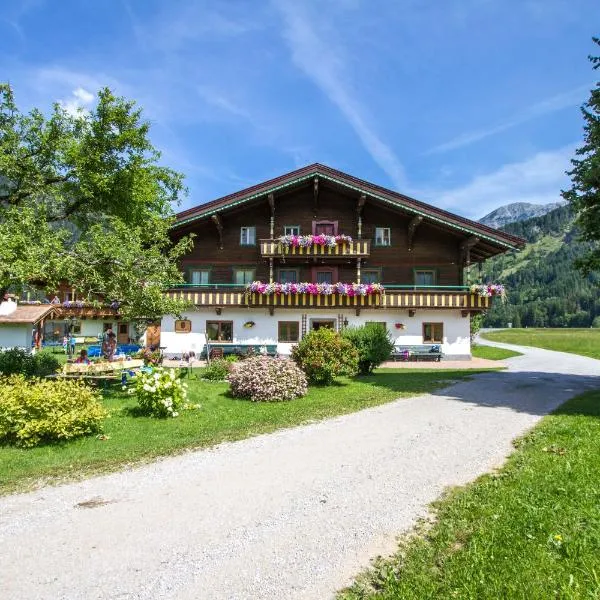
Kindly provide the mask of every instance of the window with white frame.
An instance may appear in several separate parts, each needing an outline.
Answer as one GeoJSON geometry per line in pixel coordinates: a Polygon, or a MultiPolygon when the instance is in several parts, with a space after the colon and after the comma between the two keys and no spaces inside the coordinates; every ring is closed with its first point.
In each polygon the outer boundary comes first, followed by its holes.
{"type": "Polygon", "coordinates": [[[256,227],[252,227],[241,227],[240,232],[240,245],[256,245],[256,227]]]}
{"type": "Polygon", "coordinates": [[[210,271],[205,269],[190,269],[189,274],[189,283],[196,285],[205,285],[209,283],[210,271]]]}
{"type": "Polygon", "coordinates": [[[389,227],[376,227],[375,232],[375,245],[380,246],[391,246],[391,231],[389,227]]]}
{"type": "Polygon", "coordinates": [[[300,235],[300,226],[294,225],[288,225],[284,226],[284,235],[288,236],[289,235],[296,235],[296,236],[300,235]]]}
{"type": "Polygon", "coordinates": [[[255,268],[235,268],[233,272],[234,276],[234,283],[238,285],[245,285],[254,281],[255,277],[255,268]]]}

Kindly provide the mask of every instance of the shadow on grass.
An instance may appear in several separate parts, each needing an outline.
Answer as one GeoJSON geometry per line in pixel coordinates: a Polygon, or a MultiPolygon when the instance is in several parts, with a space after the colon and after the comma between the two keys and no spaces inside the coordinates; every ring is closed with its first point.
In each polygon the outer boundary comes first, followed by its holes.
{"type": "MultiPolygon", "coordinates": [[[[539,416],[547,414],[577,394],[593,390],[600,390],[600,375],[583,375],[532,371],[528,372],[498,371],[471,373],[464,379],[456,382],[456,371],[447,371],[449,386],[432,391],[427,384],[427,373],[410,372],[390,373],[380,370],[375,375],[359,377],[354,379],[379,387],[383,387],[400,392],[428,393],[435,396],[443,396],[474,405],[507,409],[539,416]]],[[[560,411],[573,411],[560,414],[578,414],[577,405],[566,404],[560,411]]],[[[437,380],[443,379],[445,371],[436,371],[437,380]]],[[[600,416],[600,406],[597,412],[593,412],[593,416],[600,416]]]]}

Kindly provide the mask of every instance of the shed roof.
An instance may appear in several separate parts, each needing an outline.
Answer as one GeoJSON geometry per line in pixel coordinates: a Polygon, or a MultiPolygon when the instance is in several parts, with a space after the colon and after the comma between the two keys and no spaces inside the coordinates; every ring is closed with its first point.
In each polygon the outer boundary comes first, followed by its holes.
{"type": "Polygon", "coordinates": [[[0,324],[29,324],[34,325],[46,317],[50,316],[56,311],[56,307],[51,305],[17,305],[17,308],[11,313],[7,315],[0,315],[0,324]]]}

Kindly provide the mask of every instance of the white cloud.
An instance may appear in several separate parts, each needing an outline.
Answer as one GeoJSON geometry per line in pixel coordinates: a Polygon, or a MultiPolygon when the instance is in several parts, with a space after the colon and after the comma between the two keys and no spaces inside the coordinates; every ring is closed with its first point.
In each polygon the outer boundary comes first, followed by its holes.
{"type": "Polygon", "coordinates": [[[478,219],[499,206],[515,202],[525,202],[537,204],[544,204],[561,200],[560,190],[569,186],[569,178],[564,172],[570,168],[570,159],[574,156],[575,144],[571,144],[553,151],[540,152],[521,162],[507,164],[493,172],[477,176],[467,184],[448,191],[422,191],[419,197],[437,206],[478,219]]]}
{"type": "Polygon", "coordinates": [[[343,52],[331,43],[330,35],[327,43],[313,24],[318,23],[324,18],[322,14],[313,20],[302,12],[303,4],[286,0],[275,0],[274,4],[281,14],[284,22],[284,36],[290,48],[293,62],[309,78],[314,82],[341,112],[354,130],[369,154],[390,178],[395,186],[399,188],[406,187],[406,176],[402,165],[390,147],[382,140],[368,121],[365,110],[357,98],[357,92],[353,89],[346,72],[343,52]]]}
{"type": "Polygon", "coordinates": [[[584,102],[591,86],[589,83],[556,95],[533,105],[503,122],[491,127],[464,133],[447,142],[440,144],[429,150],[426,154],[433,154],[461,148],[534,119],[584,102]]]}
{"type": "Polygon", "coordinates": [[[61,100],[59,102],[64,109],[71,115],[76,115],[88,109],[95,98],[95,95],[81,87],[79,87],[73,90],[70,98],[61,100]]]}

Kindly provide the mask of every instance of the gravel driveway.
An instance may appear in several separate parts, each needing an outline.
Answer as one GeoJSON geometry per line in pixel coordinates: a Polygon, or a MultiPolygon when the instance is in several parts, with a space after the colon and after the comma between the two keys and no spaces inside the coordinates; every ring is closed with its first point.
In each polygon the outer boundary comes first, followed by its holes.
{"type": "Polygon", "coordinates": [[[520,348],[526,355],[508,360],[509,371],[479,375],[439,392],[392,403],[334,419],[159,461],[147,466],[81,482],[0,499],[0,598],[12,599],[247,599],[330,598],[376,555],[394,550],[396,535],[411,527],[446,486],[464,483],[502,463],[511,448],[511,440],[533,425],[542,415],[577,393],[600,385],[600,361],[562,353],[520,348]]]}

